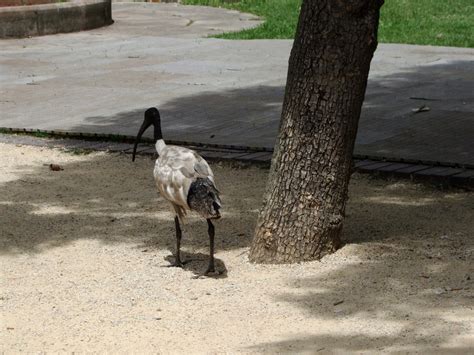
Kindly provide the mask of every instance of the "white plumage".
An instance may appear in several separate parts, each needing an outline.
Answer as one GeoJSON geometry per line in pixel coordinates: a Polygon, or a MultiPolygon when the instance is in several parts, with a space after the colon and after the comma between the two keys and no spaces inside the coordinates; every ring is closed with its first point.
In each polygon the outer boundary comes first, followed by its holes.
{"type": "Polygon", "coordinates": [[[183,147],[167,145],[163,139],[161,131],[161,121],[159,111],[155,108],[150,108],[145,113],[145,118],[136,138],[132,159],[134,160],[137,146],[142,135],[149,126],[154,125],[154,134],[156,150],[158,154],[154,169],[154,177],[157,188],[160,194],[171,203],[176,214],[175,221],[177,244],[176,258],[174,266],[183,266],[180,257],[180,243],[182,234],[179,222],[183,222],[188,210],[194,210],[207,220],[210,243],[210,257],[209,266],[206,273],[214,272],[214,227],[210,219],[220,219],[221,202],[219,196],[219,192],[215,186],[213,173],[206,160],[194,151],[183,147]]]}
{"type": "MultiPolygon", "coordinates": [[[[155,163],[154,174],[156,185],[161,195],[170,202],[171,202],[181,221],[184,221],[184,216],[186,215],[186,211],[191,209],[188,203],[188,195],[191,185],[199,178],[208,179],[214,184],[214,176],[212,171],[207,162],[193,150],[187,148],[176,146],[169,146],[161,139],[156,142],[156,149],[159,156],[155,163]]],[[[206,215],[202,216],[207,218],[212,216],[206,215]]]]}

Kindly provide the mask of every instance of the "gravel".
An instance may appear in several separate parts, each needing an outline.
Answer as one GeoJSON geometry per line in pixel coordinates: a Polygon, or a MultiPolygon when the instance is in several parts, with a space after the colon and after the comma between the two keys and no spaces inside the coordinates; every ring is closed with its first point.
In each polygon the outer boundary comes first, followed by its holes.
{"type": "Polygon", "coordinates": [[[183,256],[190,261],[183,269],[169,267],[175,243],[173,217],[170,207],[155,193],[152,175],[153,160],[140,156],[134,164],[128,155],[101,153],[75,155],[56,149],[0,144],[0,252],[1,352],[58,352],[62,351],[196,353],[313,353],[348,352],[473,352],[473,322],[473,193],[454,190],[444,191],[408,182],[374,179],[354,174],[351,184],[344,235],[345,246],[320,261],[289,265],[253,265],[248,262],[247,255],[268,172],[258,167],[238,167],[227,164],[212,163],[224,205],[223,218],[216,223],[217,268],[223,273],[215,278],[199,277],[207,265],[208,241],[205,222],[193,215],[183,229],[183,256]],[[51,171],[48,164],[59,164],[65,170],[51,171]]]}

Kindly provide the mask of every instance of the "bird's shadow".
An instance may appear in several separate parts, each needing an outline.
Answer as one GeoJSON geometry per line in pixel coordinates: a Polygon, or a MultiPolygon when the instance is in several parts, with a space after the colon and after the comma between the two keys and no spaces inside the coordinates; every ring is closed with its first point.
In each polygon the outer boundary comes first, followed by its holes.
{"type": "MultiPolygon", "coordinates": [[[[220,259],[214,258],[216,272],[214,273],[205,275],[204,273],[208,266],[209,259],[209,255],[201,253],[192,253],[184,251],[181,251],[181,259],[183,263],[182,269],[188,271],[192,271],[194,275],[198,278],[204,277],[218,279],[223,278],[227,278],[227,269],[224,262],[220,259]]],[[[174,253],[163,258],[170,264],[164,267],[171,267],[175,261],[174,253]]]]}

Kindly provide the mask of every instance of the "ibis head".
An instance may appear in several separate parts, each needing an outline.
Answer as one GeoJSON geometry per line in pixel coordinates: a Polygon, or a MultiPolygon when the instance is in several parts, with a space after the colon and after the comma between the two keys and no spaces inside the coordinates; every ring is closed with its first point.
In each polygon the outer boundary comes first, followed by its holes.
{"type": "Polygon", "coordinates": [[[153,107],[146,110],[144,116],[144,120],[138,132],[137,136],[135,140],[132,158],[132,161],[134,161],[138,144],[139,143],[144,132],[152,125],[154,126],[154,140],[155,142],[160,139],[162,139],[161,124],[160,114],[157,108],[153,107]]]}

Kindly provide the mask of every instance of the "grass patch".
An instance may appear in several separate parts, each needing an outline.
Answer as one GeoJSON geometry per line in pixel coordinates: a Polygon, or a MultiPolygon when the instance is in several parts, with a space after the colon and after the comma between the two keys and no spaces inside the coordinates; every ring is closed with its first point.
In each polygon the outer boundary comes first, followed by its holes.
{"type": "Polygon", "coordinates": [[[40,138],[49,138],[51,135],[45,132],[39,131],[27,131],[29,132],[18,130],[13,130],[6,128],[0,128],[0,134],[20,135],[26,135],[35,137],[40,138]]]}
{"type": "MultiPolygon", "coordinates": [[[[86,133],[64,132],[43,131],[39,130],[26,130],[10,128],[6,128],[0,127],[0,134],[19,135],[31,136],[38,138],[61,139],[75,139],[94,142],[99,141],[103,142],[126,143],[132,143],[135,141],[135,137],[128,136],[115,134],[90,134],[86,133]]],[[[143,137],[142,140],[144,142],[148,141],[153,142],[150,138],[143,137]]]]}
{"type": "MultiPolygon", "coordinates": [[[[472,28],[474,21],[474,1],[468,0],[386,0],[382,8],[379,30],[379,42],[386,43],[400,43],[443,46],[474,47],[474,32],[472,28]]],[[[300,8],[301,0],[243,0],[239,1],[225,0],[184,0],[184,4],[222,7],[252,13],[265,18],[265,23],[257,28],[234,33],[226,33],[215,37],[230,39],[290,39],[294,37],[300,8]]]]}
{"type": "Polygon", "coordinates": [[[474,3],[470,0],[420,0],[416,1],[410,0],[387,0],[382,9],[379,34],[381,42],[447,46],[468,47],[474,47],[474,33],[473,29],[474,17],[474,3]]]}
{"type": "Polygon", "coordinates": [[[284,39],[293,38],[298,20],[301,0],[243,0],[239,1],[225,0],[184,0],[183,3],[189,5],[201,5],[219,7],[223,7],[240,11],[254,14],[259,16],[265,18],[265,22],[259,27],[253,29],[214,36],[219,38],[234,39],[284,39]]]}
{"type": "Polygon", "coordinates": [[[48,138],[49,136],[49,134],[43,132],[37,131],[39,132],[32,132],[31,135],[38,138],[48,138]]]}

